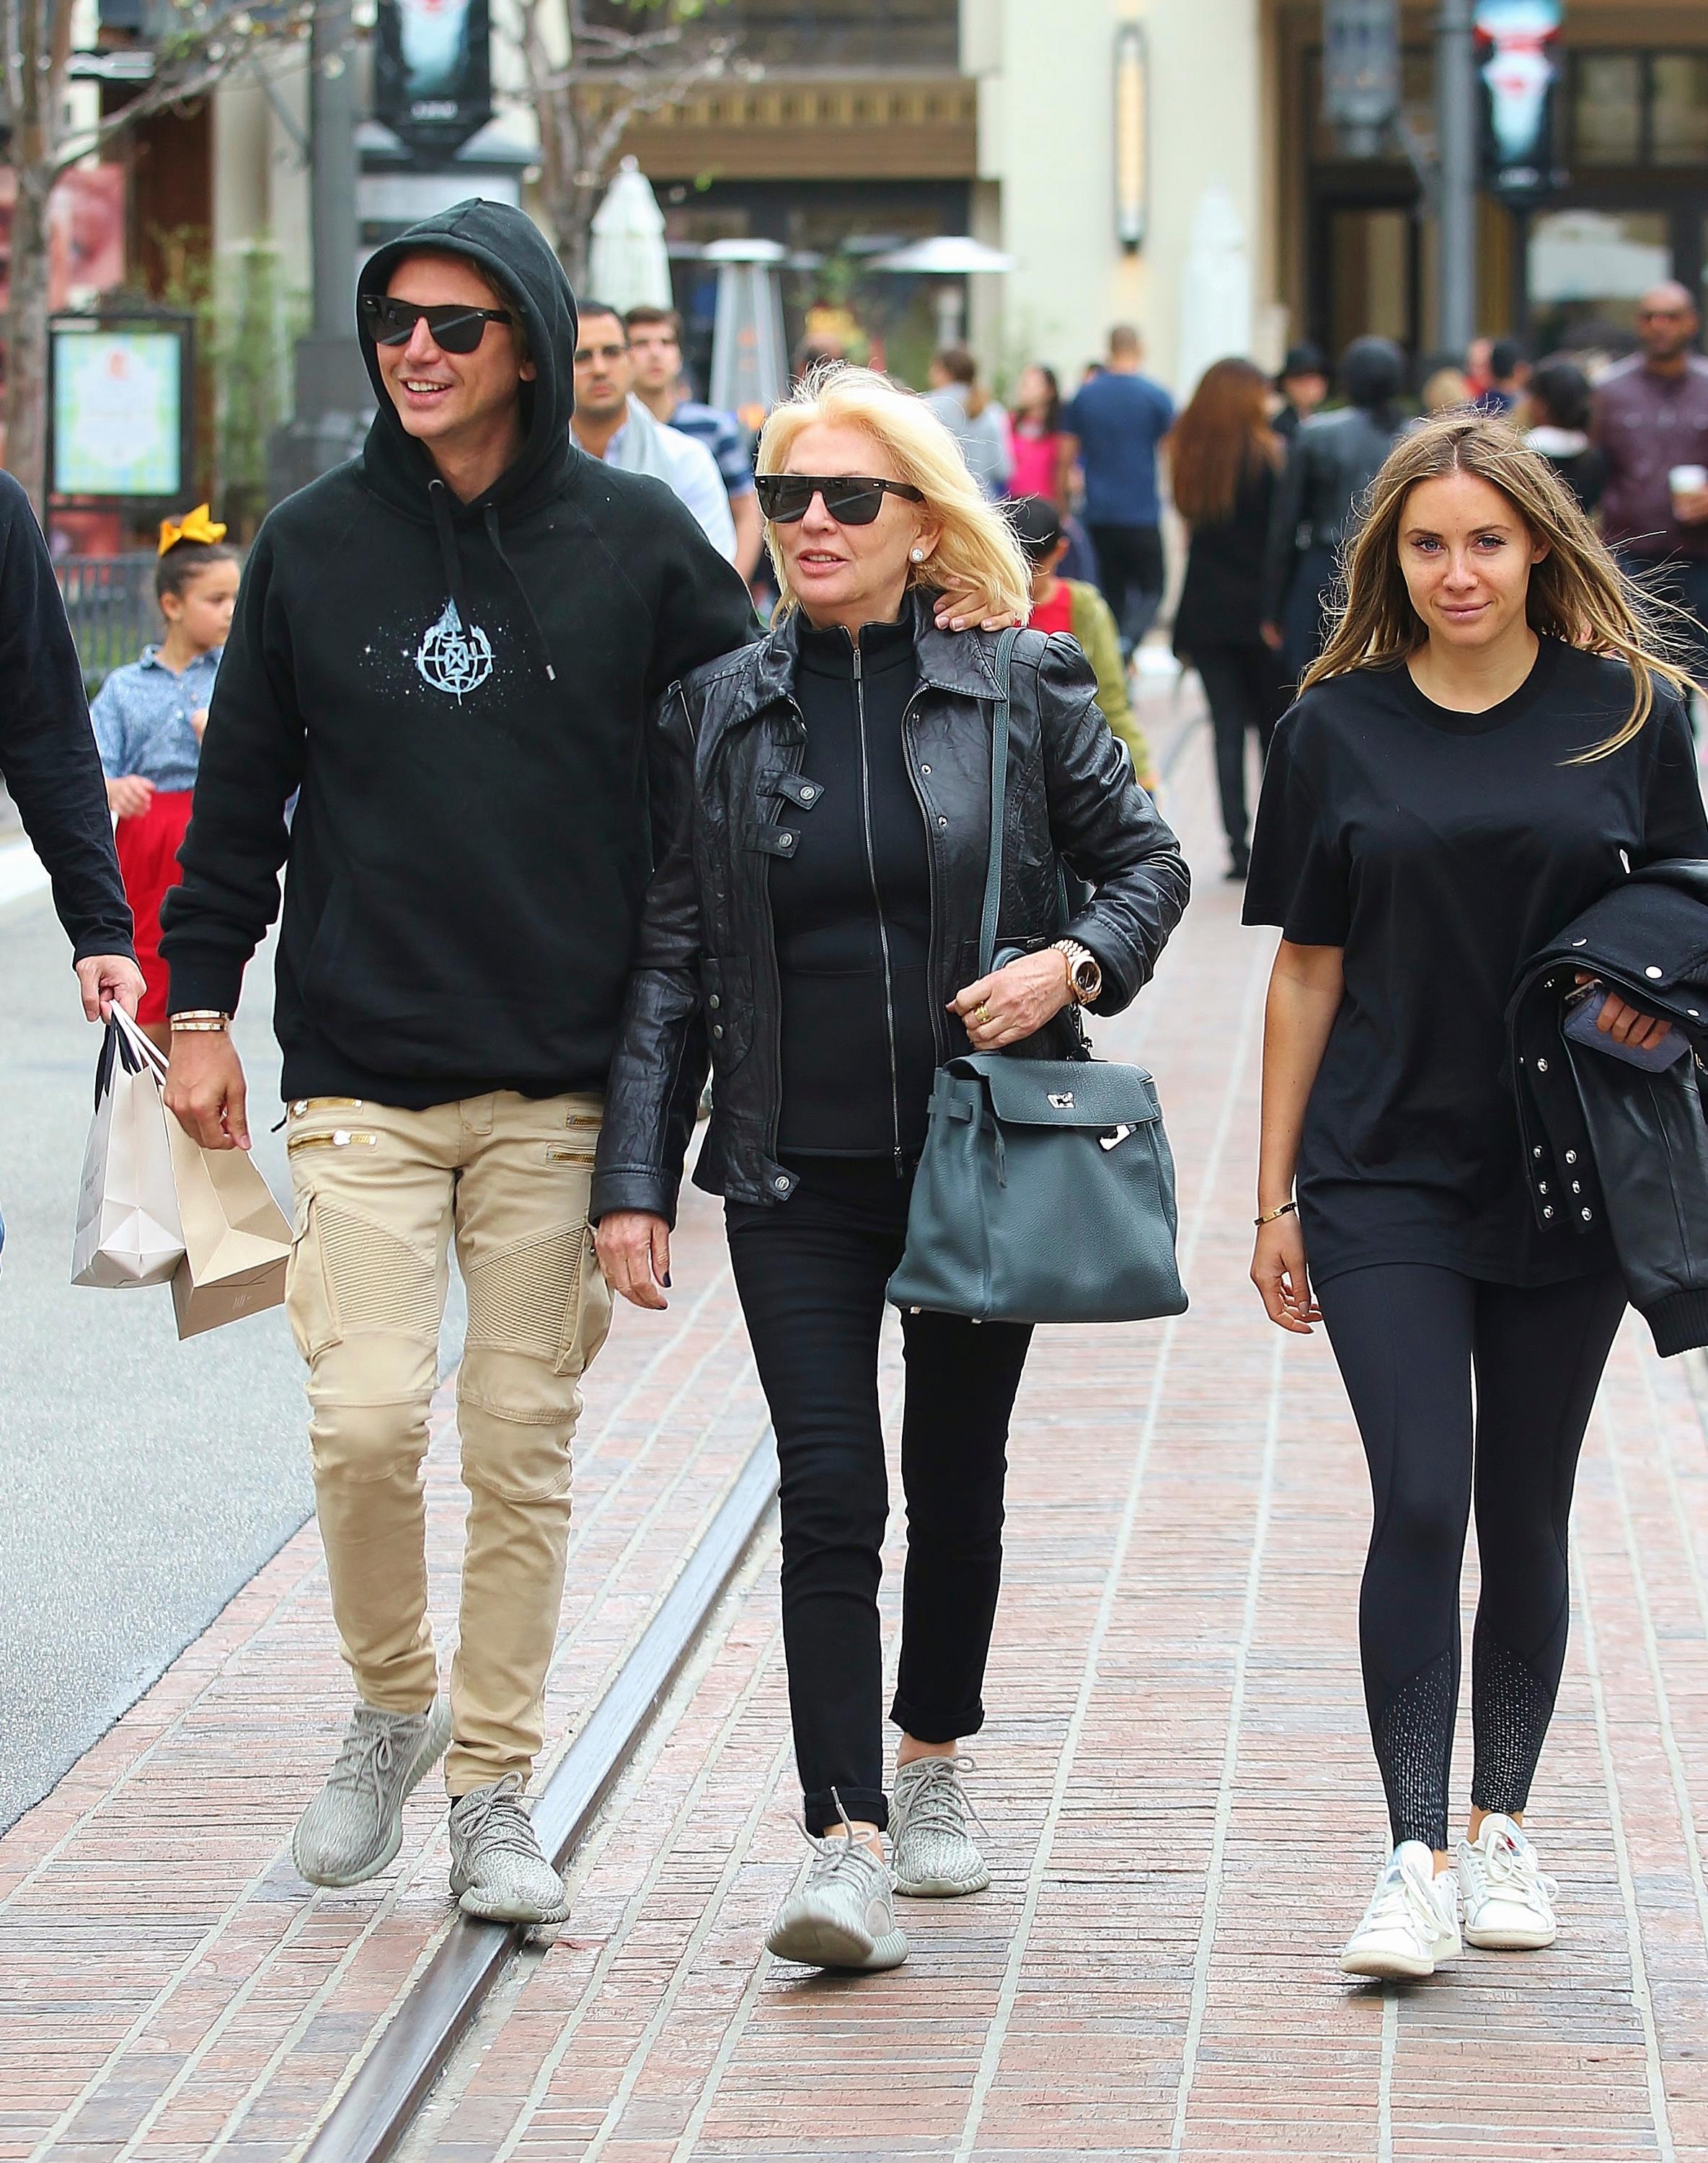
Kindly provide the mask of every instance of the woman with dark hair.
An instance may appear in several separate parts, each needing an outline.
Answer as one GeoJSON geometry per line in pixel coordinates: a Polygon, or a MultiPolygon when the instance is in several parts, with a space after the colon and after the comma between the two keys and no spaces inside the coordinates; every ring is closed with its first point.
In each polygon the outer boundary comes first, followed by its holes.
{"type": "Polygon", "coordinates": [[[1526,446],[1547,459],[1585,511],[1593,514],[1599,505],[1606,482],[1606,460],[1590,438],[1593,392],[1587,375],[1574,362],[1552,359],[1536,368],[1528,383],[1526,446]]]}
{"type": "Polygon", "coordinates": [[[1229,850],[1229,877],[1244,878],[1249,861],[1245,767],[1247,737],[1255,731],[1262,756],[1288,699],[1280,664],[1262,636],[1261,576],[1284,446],[1268,419],[1269,385],[1262,373],[1244,359],[1229,359],[1208,369],[1169,438],[1173,501],[1192,533],[1187,569],[1174,625],[1174,651],[1199,673],[1213,720],[1221,812],[1229,850]]]}
{"type": "Polygon", "coordinates": [[[1324,646],[1329,601],[1339,578],[1340,552],[1357,508],[1398,434],[1402,417],[1396,404],[1407,376],[1407,359],[1399,347],[1384,338],[1355,339],[1343,357],[1339,373],[1345,406],[1303,422],[1292,443],[1272,512],[1263,579],[1264,639],[1282,657],[1287,682],[1296,683],[1324,646]]]}
{"type": "Polygon", "coordinates": [[[1061,511],[1066,508],[1061,424],[1061,401],[1057,378],[1050,368],[1035,363],[1022,369],[1008,422],[1009,458],[1009,492],[1015,497],[1042,497],[1061,511]]]}
{"type": "MultiPolygon", "coordinates": [[[[1360,1977],[1422,1977],[1460,1951],[1459,1902],[1471,1944],[1517,1951],[1553,1942],[1553,1890],[1522,1823],[1561,1677],[1569,1618],[1568,1525],[1578,1453],[1627,1295],[1607,1227],[1567,1195],[1535,1200],[1507,1066],[1505,1007],[1521,966],[1631,872],[1662,860],[1708,857],[1708,829],[1684,703],[1689,683],[1655,640],[1643,605],[1548,462],[1526,448],[1504,418],[1449,415],[1409,432],[1379,473],[1349,561],[1347,605],[1273,744],[1255,829],[1245,919],[1281,928],[1265,1013],[1255,1281],[1272,1322],[1297,1334],[1324,1320],[1369,1459],[1375,1515],[1360,1605],[1360,1636],[1368,1717],[1386,1796],[1393,1850],[1340,1965],[1360,1977]],[[1482,1574],[1471,1656],[1474,1756],[1465,1836],[1448,1853],[1450,1757],[1460,1678],[1460,1582],[1465,1531],[1474,1506],[1482,1574]]],[[[1596,1025],[1627,1050],[1653,1050],[1668,1025],[1609,992],[1596,1025]]]]}

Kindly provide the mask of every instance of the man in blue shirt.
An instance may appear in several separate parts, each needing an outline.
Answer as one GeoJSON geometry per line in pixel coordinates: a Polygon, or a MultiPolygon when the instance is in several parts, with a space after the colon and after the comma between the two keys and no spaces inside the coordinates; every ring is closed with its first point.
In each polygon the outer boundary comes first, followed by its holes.
{"type": "Polygon", "coordinates": [[[624,317],[634,373],[634,394],[658,422],[702,443],[711,452],[726,489],[736,532],[736,566],[751,582],[762,552],[762,532],[747,435],[733,415],[688,397],[683,380],[682,319],[676,312],[644,305],[628,309],[624,317]]]}
{"type": "Polygon", "coordinates": [[[1081,463],[1085,479],[1084,521],[1098,560],[1100,586],[1120,631],[1123,652],[1129,656],[1151,627],[1166,584],[1156,462],[1157,447],[1173,425],[1176,410],[1166,390],[1139,371],[1142,347],[1136,330],[1119,325],[1110,332],[1107,368],[1082,387],[1062,413],[1068,457],[1081,463]]]}

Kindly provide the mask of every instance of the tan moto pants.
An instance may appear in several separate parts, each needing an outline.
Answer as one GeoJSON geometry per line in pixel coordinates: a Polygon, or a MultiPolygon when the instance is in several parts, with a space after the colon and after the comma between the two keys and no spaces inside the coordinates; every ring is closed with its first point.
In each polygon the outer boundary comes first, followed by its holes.
{"type": "Polygon", "coordinates": [[[386,1710],[417,1713],[432,1702],[438,1679],[427,1607],[423,1473],[452,1237],[468,1291],[469,1326],[458,1388],[462,1477],[470,1495],[445,1782],[453,1797],[516,1770],[526,1777],[542,1741],[543,1694],[559,1616],[570,1511],[571,1448],[580,1407],[579,1377],[608,1331],[611,1301],[595,1258],[587,1214],[600,1099],[580,1094],[534,1100],[504,1092],[414,1112],[350,1098],[300,1098],[289,1105],[288,1141],[296,1212],[286,1305],[298,1348],[307,1362],[313,1477],[336,1626],[361,1700],[386,1710]]]}

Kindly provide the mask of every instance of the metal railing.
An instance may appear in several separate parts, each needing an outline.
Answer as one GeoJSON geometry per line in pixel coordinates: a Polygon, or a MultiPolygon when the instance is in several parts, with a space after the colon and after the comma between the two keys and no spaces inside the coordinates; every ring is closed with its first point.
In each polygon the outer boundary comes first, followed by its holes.
{"type": "Polygon", "coordinates": [[[110,557],[61,557],[55,569],[86,683],[92,692],[113,668],[138,659],[144,646],[160,636],[160,621],[153,584],[157,558],[152,551],[110,557]]]}

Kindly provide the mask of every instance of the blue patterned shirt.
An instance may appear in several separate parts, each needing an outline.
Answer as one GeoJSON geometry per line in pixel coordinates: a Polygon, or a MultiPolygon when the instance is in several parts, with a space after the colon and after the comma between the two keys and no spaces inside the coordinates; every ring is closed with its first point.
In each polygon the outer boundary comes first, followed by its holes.
{"type": "Polygon", "coordinates": [[[746,434],[734,415],[695,401],[683,400],[671,416],[668,426],[704,443],[712,453],[728,495],[732,499],[753,492],[755,483],[746,434]]]}
{"type": "Polygon", "coordinates": [[[176,674],[159,659],[159,648],[150,644],[138,662],[116,668],[105,678],[90,708],[102,769],[109,779],[139,775],[165,792],[182,792],[194,788],[201,750],[191,723],[191,715],[209,706],[222,649],[210,649],[176,674]]]}

